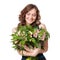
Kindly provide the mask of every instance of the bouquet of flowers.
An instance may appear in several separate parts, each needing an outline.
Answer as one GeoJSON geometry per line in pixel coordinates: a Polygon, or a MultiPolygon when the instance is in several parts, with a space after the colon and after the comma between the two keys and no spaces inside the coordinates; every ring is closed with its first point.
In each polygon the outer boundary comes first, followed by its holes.
{"type": "MultiPolygon", "coordinates": [[[[42,50],[41,44],[40,44],[42,40],[41,39],[44,33],[45,33],[45,39],[43,41],[49,40],[48,39],[50,36],[47,30],[41,28],[39,29],[35,26],[36,27],[32,27],[31,25],[22,26],[20,25],[18,30],[14,33],[11,34],[12,38],[13,39],[11,39],[13,44],[13,48],[16,49],[22,50],[22,54],[24,49],[25,51],[24,46],[25,45],[26,45],[30,48],[33,49],[34,47],[39,48],[41,48],[42,50]],[[35,33],[37,32],[37,35],[35,37],[35,33]]],[[[31,59],[37,60],[37,58],[35,57],[29,57],[25,60],[33,60],[31,59]]]]}

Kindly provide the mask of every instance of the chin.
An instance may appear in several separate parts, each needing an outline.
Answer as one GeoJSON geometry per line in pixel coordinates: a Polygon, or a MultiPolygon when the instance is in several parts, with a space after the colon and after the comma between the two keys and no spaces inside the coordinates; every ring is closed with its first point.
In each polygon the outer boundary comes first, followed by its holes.
{"type": "Polygon", "coordinates": [[[27,23],[31,25],[33,23],[27,23]]]}

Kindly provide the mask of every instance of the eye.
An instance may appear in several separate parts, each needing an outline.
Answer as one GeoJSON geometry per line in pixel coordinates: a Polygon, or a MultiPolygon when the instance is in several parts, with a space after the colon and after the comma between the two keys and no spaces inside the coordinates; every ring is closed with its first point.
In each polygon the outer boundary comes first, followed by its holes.
{"type": "Polygon", "coordinates": [[[30,13],[27,13],[27,15],[30,15],[30,13]]]}
{"type": "Polygon", "coordinates": [[[32,14],[32,16],[36,17],[36,14],[32,14]]]}

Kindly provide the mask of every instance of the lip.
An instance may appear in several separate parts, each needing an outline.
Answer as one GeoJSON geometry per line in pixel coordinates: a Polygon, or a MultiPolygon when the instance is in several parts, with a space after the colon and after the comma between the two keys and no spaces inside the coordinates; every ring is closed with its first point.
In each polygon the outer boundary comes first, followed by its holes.
{"type": "Polygon", "coordinates": [[[27,21],[30,25],[33,21],[30,20],[27,21]]]}
{"type": "Polygon", "coordinates": [[[31,22],[34,20],[29,20],[31,22]]]}
{"type": "Polygon", "coordinates": [[[27,21],[30,23],[32,23],[32,21],[27,21]]]}
{"type": "Polygon", "coordinates": [[[28,19],[29,21],[33,21],[35,19],[28,19]]]}
{"type": "Polygon", "coordinates": [[[34,21],[31,19],[27,19],[27,21],[34,21]]]}

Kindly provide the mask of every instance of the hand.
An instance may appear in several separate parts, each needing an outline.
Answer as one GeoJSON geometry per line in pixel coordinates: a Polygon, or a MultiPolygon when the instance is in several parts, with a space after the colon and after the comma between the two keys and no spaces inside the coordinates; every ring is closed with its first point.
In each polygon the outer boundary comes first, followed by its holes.
{"type": "Polygon", "coordinates": [[[28,46],[25,45],[24,48],[26,51],[31,52],[32,52],[32,48],[31,50],[28,46]]]}
{"type": "Polygon", "coordinates": [[[35,56],[34,57],[38,55],[40,50],[39,48],[34,48],[36,49],[31,50],[31,56],[35,56]]]}
{"type": "Polygon", "coordinates": [[[40,51],[40,49],[35,47],[33,48],[35,49],[30,49],[29,47],[25,45],[24,48],[27,53],[26,54],[28,53],[28,56],[33,56],[34,57],[38,55],[40,51]]]}
{"type": "Polygon", "coordinates": [[[41,38],[41,39],[43,42],[46,36],[45,32],[41,38]]]}
{"type": "Polygon", "coordinates": [[[35,33],[34,32],[33,37],[37,38],[39,32],[38,28],[35,33]]]}
{"type": "Polygon", "coordinates": [[[29,52],[30,54],[30,56],[34,56],[34,57],[39,54],[40,49],[38,48],[31,49],[26,46],[25,45],[25,50],[29,52]]]}

